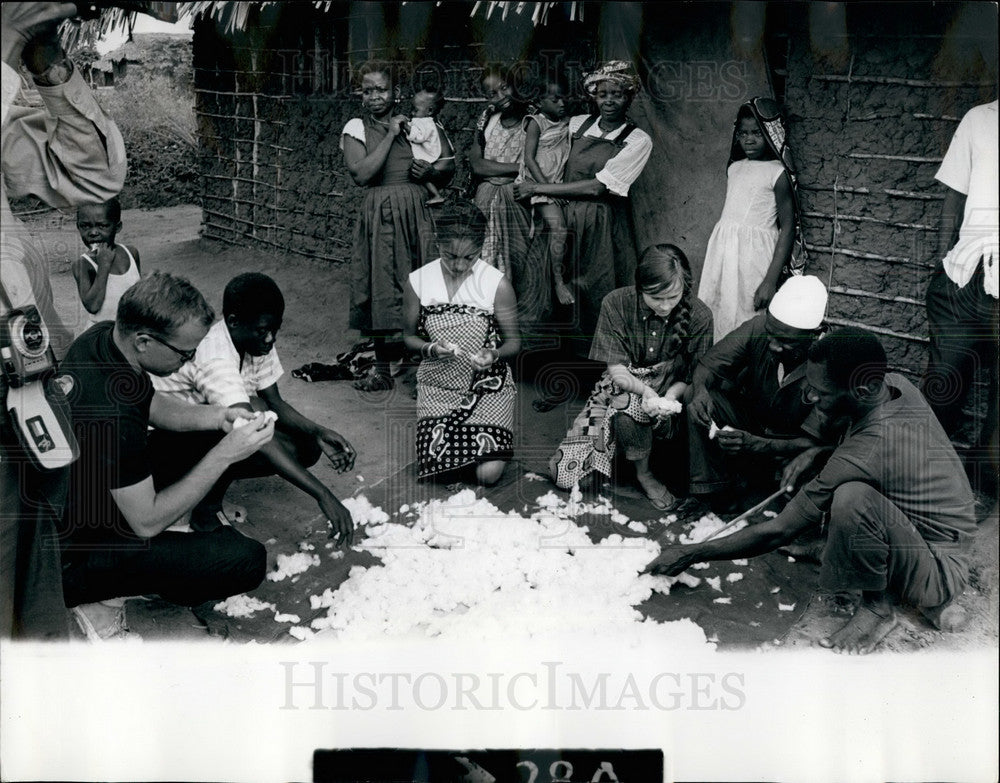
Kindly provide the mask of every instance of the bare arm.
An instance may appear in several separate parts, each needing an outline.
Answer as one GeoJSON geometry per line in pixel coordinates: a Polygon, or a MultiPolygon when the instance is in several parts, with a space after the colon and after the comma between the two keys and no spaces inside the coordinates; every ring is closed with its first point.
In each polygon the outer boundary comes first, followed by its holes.
{"type": "Polygon", "coordinates": [[[231,420],[228,416],[226,408],[214,405],[194,404],[177,400],[162,392],[155,392],[150,405],[150,423],[157,428],[174,431],[191,431],[222,430],[226,428],[226,422],[231,420]]]}
{"type": "Polygon", "coordinates": [[[155,491],[152,476],[130,486],[111,490],[112,497],[131,528],[139,537],[150,538],[160,533],[192,509],[202,499],[230,465],[248,457],[273,437],[275,427],[269,422],[258,428],[248,426],[231,431],[181,480],[159,492],[155,491]]]}
{"type": "Polygon", "coordinates": [[[782,269],[790,257],[794,240],[795,224],[795,203],[789,178],[787,172],[783,172],[774,185],[774,194],[776,203],[779,233],[770,264],[763,280],[755,291],[754,300],[754,310],[760,310],[767,306],[776,291],[782,269]]]}
{"type": "Polygon", "coordinates": [[[938,235],[938,242],[936,263],[940,265],[941,261],[953,246],[957,240],[964,217],[964,210],[966,199],[966,195],[949,187],[945,186],[945,197],[942,204],[940,228],[938,235]]]}
{"type": "Polygon", "coordinates": [[[646,384],[631,374],[624,364],[608,364],[608,371],[611,378],[622,390],[642,396],[657,395],[656,390],[646,384]]]}
{"type": "Polygon", "coordinates": [[[504,277],[498,286],[494,302],[494,314],[499,326],[503,341],[499,347],[497,359],[509,360],[517,355],[521,349],[521,337],[518,324],[516,296],[512,286],[508,279],[504,277]]]}
{"type": "Polygon", "coordinates": [[[394,115],[390,120],[389,130],[370,153],[360,141],[348,135],[343,136],[343,150],[346,166],[354,182],[361,186],[365,186],[378,176],[384,165],[396,137],[401,131],[407,119],[400,115],[394,115]]]}
{"type": "Polygon", "coordinates": [[[607,190],[606,185],[595,178],[571,182],[557,183],[538,183],[524,182],[515,184],[515,197],[521,199],[535,194],[559,197],[596,197],[604,194],[607,190]]]}
{"type": "Polygon", "coordinates": [[[519,163],[503,163],[486,159],[483,156],[482,149],[477,138],[470,149],[469,158],[470,167],[475,175],[479,177],[502,176],[516,176],[519,170],[519,163]]]}
{"type": "Polygon", "coordinates": [[[450,182],[454,175],[456,166],[454,148],[447,134],[441,126],[435,125],[441,142],[441,153],[438,159],[432,165],[431,182],[440,187],[444,187],[450,182]]]}
{"type": "Polygon", "coordinates": [[[408,280],[404,286],[403,315],[403,342],[408,349],[415,352],[420,352],[428,342],[416,334],[419,315],[419,298],[408,280]]]}
{"type": "Polygon", "coordinates": [[[674,576],[698,562],[754,557],[772,551],[793,540],[812,524],[811,520],[795,515],[793,510],[787,508],[777,517],[744,529],[725,537],[690,545],[665,547],[659,555],[644,569],[650,573],[674,576]]]}
{"type": "Polygon", "coordinates": [[[80,297],[87,311],[92,314],[96,314],[103,304],[106,293],[107,278],[110,272],[111,263],[99,263],[96,272],[86,260],[81,257],[74,265],[72,269],[80,297]]]}
{"type": "Polygon", "coordinates": [[[525,144],[523,153],[525,166],[532,177],[538,183],[547,183],[548,179],[543,174],[536,160],[538,144],[540,136],[540,128],[534,118],[529,118],[527,123],[525,144]]]}

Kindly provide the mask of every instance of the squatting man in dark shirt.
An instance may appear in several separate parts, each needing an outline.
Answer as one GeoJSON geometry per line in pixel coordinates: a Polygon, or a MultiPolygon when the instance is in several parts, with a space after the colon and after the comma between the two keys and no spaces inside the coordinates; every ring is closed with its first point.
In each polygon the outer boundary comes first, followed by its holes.
{"type": "Polygon", "coordinates": [[[156,594],[171,602],[189,606],[251,590],[265,578],[266,554],[263,545],[225,525],[209,532],[176,532],[168,529],[196,505],[231,466],[251,456],[274,437],[274,422],[242,409],[208,405],[195,407],[155,392],[149,376],[168,376],[192,358],[214,319],[214,311],[189,281],[158,271],[134,284],[120,300],[116,321],[96,324],[74,341],[60,368],[61,382],[69,399],[80,456],[72,467],[61,542],[63,554],[63,587],[66,606],[73,607],[123,596],[156,594]],[[225,435],[184,475],[170,486],[154,487],[153,470],[157,457],[148,444],[149,424],[168,429],[221,431],[225,435]],[[254,418],[248,426],[234,427],[238,420],[254,418]]]}
{"type": "Polygon", "coordinates": [[[816,477],[806,483],[777,517],[706,543],[666,547],[646,568],[649,573],[675,576],[697,562],[759,556],[788,543],[829,514],[829,526],[820,574],[820,589],[832,591],[861,591],[861,603],[852,618],[839,630],[819,642],[821,646],[853,654],[870,653],[896,625],[895,605],[902,602],[916,607],[940,630],[957,631],[966,621],[965,611],[953,601],[963,592],[969,577],[968,554],[975,530],[974,499],[965,471],[937,418],[917,389],[902,376],[887,372],[885,351],[876,336],[862,329],[848,328],[833,331],[810,347],[806,372],[807,394],[821,414],[846,420],[847,434],[836,448],[814,447],[795,458],[786,471],[783,483],[794,485],[819,457],[830,456],[816,477]]]}

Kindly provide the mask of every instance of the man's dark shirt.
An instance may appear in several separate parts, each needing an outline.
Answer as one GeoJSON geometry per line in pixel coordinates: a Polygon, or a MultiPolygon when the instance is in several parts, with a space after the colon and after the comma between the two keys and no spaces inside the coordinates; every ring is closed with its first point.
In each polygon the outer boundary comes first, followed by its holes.
{"type": "Polygon", "coordinates": [[[731,396],[740,403],[760,426],[760,434],[778,437],[796,437],[805,433],[822,442],[837,442],[830,432],[833,428],[813,406],[803,399],[806,361],[792,369],[785,368],[787,373],[779,384],[778,377],[779,360],[768,347],[770,337],[765,327],[766,313],[761,313],[742,324],[709,349],[701,360],[701,364],[718,378],[732,384],[731,396]]]}
{"type": "Polygon", "coordinates": [[[94,549],[106,546],[142,546],[142,541],[133,532],[110,494],[110,490],[134,485],[152,475],[146,446],[150,404],[154,393],[149,376],[131,366],[113,341],[113,322],[96,324],[74,341],[60,367],[60,375],[71,377],[73,385],[68,394],[73,420],[73,426],[80,448],[80,457],[72,466],[61,544],[64,549],[94,549]]]}

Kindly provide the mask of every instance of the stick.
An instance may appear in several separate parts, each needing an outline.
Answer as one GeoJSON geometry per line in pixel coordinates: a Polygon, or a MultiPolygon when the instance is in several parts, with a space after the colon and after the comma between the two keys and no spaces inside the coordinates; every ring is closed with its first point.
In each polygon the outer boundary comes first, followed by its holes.
{"type": "Polygon", "coordinates": [[[756,513],[768,505],[782,495],[786,493],[787,487],[781,487],[776,492],[769,496],[759,503],[738,516],[725,525],[703,539],[700,543],[704,543],[716,537],[723,532],[756,513]]]}

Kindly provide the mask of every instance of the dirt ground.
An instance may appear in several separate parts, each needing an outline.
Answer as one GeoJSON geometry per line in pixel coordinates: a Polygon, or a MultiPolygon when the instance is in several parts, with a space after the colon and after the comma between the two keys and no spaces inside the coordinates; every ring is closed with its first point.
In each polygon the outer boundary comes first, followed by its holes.
{"type": "MultiPolygon", "coordinates": [[[[126,210],[119,240],[139,248],[145,272],[160,269],[189,277],[218,310],[225,282],[241,271],[261,271],[273,277],[283,290],[287,308],[277,347],[286,373],[279,384],[283,395],[304,414],[341,432],[355,445],[359,455],[354,471],[340,476],[322,462],[313,472],[341,498],[363,492],[392,515],[404,501],[451,494],[448,488],[416,485],[412,471],[415,406],[409,383],[397,383],[395,390],[377,395],[360,394],[344,381],[308,383],[291,377],[291,370],[311,361],[328,362],[357,341],[359,335],[346,328],[346,269],[289,255],[283,255],[200,240],[200,207],[190,205],[148,211],[126,210]]],[[[721,577],[731,604],[714,603],[719,595],[706,584],[652,599],[641,609],[659,621],[691,617],[724,649],[807,645],[826,630],[843,622],[843,608],[831,608],[810,599],[816,579],[817,567],[773,552],[738,569],[726,562],[695,572],[700,577],[721,577]],[[735,585],[726,584],[726,576],[737,569],[745,576],[735,585]]],[[[998,636],[998,549],[996,508],[980,504],[980,534],[975,548],[972,583],[961,601],[973,617],[967,630],[952,635],[937,633],[918,615],[907,613],[885,644],[888,650],[965,649],[996,645],[998,636]]],[[[291,554],[310,542],[317,552],[326,552],[326,524],[312,500],[280,479],[237,482],[226,499],[249,510],[243,532],[267,544],[271,570],[278,554],[291,554]]],[[[546,474],[547,458],[578,411],[580,400],[540,415],[529,405],[536,395],[535,384],[519,378],[516,448],[517,458],[488,498],[502,509],[530,507],[538,497],[555,488],[547,481],[532,480],[525,473],[546,474]]],[[[268,613],[240,621],[203,606],[196,614],[161,602],[134,599],[126,603],[129,628],[146,639],[229,639],[233,641],[294,642],[287,623],[274,622],[268,613]]],[[[338,586],[353,564],[371,565],[375,559],[366,551],[353,551],[339,559],[328,558],[300,576],[281,582],[265,581],[252,595],[275,604],[280,612],[299,614],[302,626],[326,610],[311,611],[307,597],[338,586]]],[[[55,251],[51,254],[53,287],[60,312],[72,323],[79,313],[70,265],[82,248],[71,218],[52,213],[34,220],[33,227],[55,251]]],[[[625,493],[612,495],[615,507],[633,519],[649,522],[649,537],[668,529],[657,521],[661,515],[640,498],[625,493]]],[[[676,534],[707,511],[691,500],[668,528],[676,534]]],[[[634,536],[628,529],[607,529],[607,520],[581,518],[595,538],[613,532],[634,536]]]]}

